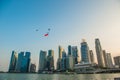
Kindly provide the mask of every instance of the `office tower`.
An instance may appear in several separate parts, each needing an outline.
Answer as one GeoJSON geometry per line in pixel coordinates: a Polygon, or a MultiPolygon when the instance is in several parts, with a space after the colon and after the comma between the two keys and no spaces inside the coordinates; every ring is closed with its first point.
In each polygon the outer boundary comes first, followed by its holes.
{"type": "Polygon", "coordinates": [[[66,58],[66,53],[64,49],[62,52],[62,58],[66,58]]]}
{"type": "Polygon", "coordinates": [[[114,62],[117,67],[118,65],[120,69],[120,56],[116,56],[115,58],[114,56],[114,62]]]}
{"type": "Polygon", "coordinates": [[[18,59],[16,67],[16,72],[26,72],[24,73],[29,72],[30,60],[31,53],[30,52],[26,52],[24,56],[24,52],[20,52],[18,56],[18,59]]]}
{"type": "Polygon", "coordinates": [[[52,56],[54,59],[54,50],[48,50],[48,56],[52,56]]]}
{"type": "Polygon", "coordinates": [[[113,64],[112,60],[111,55],[110,53],[106,53],[106,52],[107,51],[103,50],[103,54],[105,65],[106,68],[113,68],[113,64]]]}
{"type": "Polygon", "coordinates": [[[107,57],[108,63],[108,68],[113,68],[113,64],[111,54],[109,53],[107,53],[107,57]]]}
{"type": "Polygon", "coordinates": [[[21,72],[29,72],[30,63],[31,59],[30,60],[31,53],[29,52],[25,52],[25,54],[23,58],[21,68],[21,72]]]}
{"type": "Polygon", "coordinates": [[[30,67],[30,71],[31,73],[35,73],[36,71],[36,64],[31,63],[30,67]]]}
{"type": "Polygon", "coordinates": [[[45,70],[46,70],[46,63],[47,55],[46,57],[47,53],[46,51],[42,51],[41,49],[39,59],[39,70],[38,68],[39,71],[37,72],[41,72],[45,70]]]}
{"type": "Polygon", "coordinates": [[[66,70],[66,58],[62,58],[61,61],[61,70],[64,70],[62,71],[66,70]]]}
{"type": "Polygon", "coordinates": [[[24,58],[24,52],[20,52],[18,55],[18,61],[17,62],[15,71],[17,72],[21,72],[22,63],[24,58]]]}
{"type": "Polygon", "coordinates": [[[97,58],[99,68],[100,67],[105,67],[104,58],[103,57],[103,53],[100,43],[99,39],[95,39],[95,45],[97,58]]]}
{"type": "Polygon", "coordinates": [[[57,70],[61,70],[61,60],[62,59],[58,58],[57,63],[57,70]]]}
{"type": "Polygon", "coordinates": [[[69,70],[73,70],[74,66],[74,61],[73,56],[69,55],[66,57],[66,69],[69,70]]]}
{"type": "Polygon", "coordinates": [[[64,51],[63,50],[62,55],[61,64],[62,70],[66,70],[66,52],[64,51]]]}
{"type": "Polygon", "coordinates": [[[10,63],[8,72],[15,72],[15,69],[17,61],[17,53],[14,51],[12,51],[12,53],[10,63]]]}
{"type": "Polygon", "coordinates": [[[62,59],[62,51],[64,50],[60,45],[58,48],[59,53],[58,51],[59,55],[59,58],[62,59]]]}
{"type": "Polygon", "coordinates": [[[62,53],[64,50],[60,45],[58,48],[59,57],[57,61],[57,70],[61,70],[61,65],[62,53]]]}
{"type": "Polygon", "coordinates": [[[103,57],[105,65],[104,67],[107,67],[108,64],[107,59],[107,55],[105,50],[103,50],[103,57]]]}
{"type": "Polygon", "coordinates": [[[68,47],[68,55],[72,55],[72,48],[70,44],[68,47]]]}
{"type": "Polygon", "coordinates": [[[54,68],[54,51],[53,50],[49,50],[48,52],[47,61],[47,67],[50,72],[52,70],[53,72],[54,68]]]}
{"type": "Polygon", "coordinates": [[[94,55],[92,50],[89,50],[90,58],[91,63],[94,63],[94,55]]]}
{"type": "Polygon", "coordinates": [[[105,66],[106,67],[108,67],[108,63],[106,51],[104,49],[103,51],[103,55],[105,66]]]}
{"type": "Polygon", "coordinates": [[[89,48],[87,42],[83,41],[81,44],[81,61],[84,63],[92,63],[90,61],[89,48]]]}
{"type": "Polygon", "coordinates": [[[77,64],[78,62],[78,51],[77,46],[72,46],[72,55],[74,59],[74,63],[77,64]]]}

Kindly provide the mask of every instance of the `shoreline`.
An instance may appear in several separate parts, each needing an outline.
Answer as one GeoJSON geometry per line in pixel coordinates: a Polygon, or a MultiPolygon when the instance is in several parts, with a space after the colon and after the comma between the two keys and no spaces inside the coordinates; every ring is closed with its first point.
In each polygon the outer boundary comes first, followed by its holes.
{"type": "Polygon", "coordinates": [[[50,75],[55,74],[63,74],[68,75],[72,74],[70,75],[74,74],[72,75],[77,74],[113,74],[120,73],[120,72],[115,72],[107,73],[109,72],[99,73],[74,73],[76,72],[63,73],[55,72],[57,73],[36,73],[38,72],[34,73],[26,73],[18,72],[20,73],[12,72],[0,72],[0,75],[2,73],[15,74],[52,74],[50,75]]]}

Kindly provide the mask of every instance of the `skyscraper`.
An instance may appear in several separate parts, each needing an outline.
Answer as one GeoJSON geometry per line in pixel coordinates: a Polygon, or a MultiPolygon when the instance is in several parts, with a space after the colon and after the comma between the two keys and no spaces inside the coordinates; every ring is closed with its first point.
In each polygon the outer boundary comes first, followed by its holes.
{"type": "Polygon", "coordinates": [[[62,59],[62,53],[63,49],[60,45],[58,48],[59,58],[62,59]]]}
{"type": "Polygon", "coordinates": [[[16,67],[16,72],[29,72],[30,60],[31,53],[30,52],[26,52],[24,56],[24,52],[20,52],[18,56],[18,59],[16,67]]]}
{"type": "Polygon", "coordinates": [[[91,63],[94,63],[94,55],[92,50],[89,50],[90,58],[91,63]]]}
{"type": "Polygon", "coordinates": [[[25,52],[25,54],[23,58],[21,68],[21,72],[29,72],[30,63],[31,59],[30,60],[31,53],[29,52],[25,52]]]}
{"type": "Polygon", "coordinates": [[[64,51],[63,50],[62,55],[61,64],[62,70],[66,70],[66,52],[64,51]]]}
{"type": "Polygon", "coordinates": [[[42,51],[41,49],[39,59],[39,70],[38,68],[39,71],[37,72],[41,72],[45,70],[46,70],[46,63],[47,55],[46,57],[47,53],[46,51],[42,51]]]}
{"type": "Polygon", "coordinates": [[[107,56],[106,52],[107,51],[103,50],[103,55],[105,66],[106,67],[108,67],[107,56]]]}
{"type": "Polygon", "coordinates": [[[61,70],[62,67],[61,66],[62,54],[62,53],[64,50],[60,45],[58,48],[59,57],[57,61],[57,70],[61,70]]]}
{"type": "Polygon", "coordinates": [[[69,70],[73,70],[74,66],[74,61],[73,56],[69,55],[66,57],[66,69],[69,70]]]}
{"type": "Polygon", "coordinates": [[[95,45],[97,57],[98,65],[100,67],[105,67],[104,58],[103,57],[103,53],[100,43],[99,39],[97,39],[99,38],[95,39],[95,45]]]}
{"type": "Polygon", "coordinates": [[[114,62],[117,67],[118,65],[120,69],[120,56],[116,56],[115,58],[114,56],[114,62]]]}
{"type": "Polygon", "coordinates": [[[74,59],[74,63],[77,64],[78,62],[78,51],[77,46],[72,46],[72,55],[74,59]]]}
{"type": "Polygon", "coordinates": [[[50,49],[52,50],[48,50],[48,56],[50,56],[54,57],[54,50],[50,49]]]}
{"type": "Polygon", "coordinates": [[[10,63],[8,72],[15,72],[15,69],[17,61],[17,53],[14,51],[12,51],[12,53],[10,63]]]}
{"type": "Polygon", "coordinates": [[[70,44],[68,47],[68,55],[72,55],[72,48],[70,44]]]}
{"type": "Polygon", "coordinates": [[[15,71],[17,72],[21,72],[22,63],[24,58],[24,52],[20,52],[18,55],[18,61],[17,62],[15,71]]]}
{"type": "Polygon", "coordinates": [[[62,58],[66,58],[66,53],[64,49],[62,52],[62,58]]]}
{"type": "Polygon", "coordinates": [[[107,57],[108,63],[108,68],[113,68],[113,64],[112,60],[111,53],[107,53],[107,57]]]}
{"type": "Polygon", "coordinates": [[[62,68],[61,63],[61,59],[59,57],[57,60],[57,70],[61,70],[61,66],[62,68]]]}
{"type": "Polygon", "coordinates": [[[54,70],[54,50],[50,50],[48,51],[47,62],[47,67],[49,71],[54,70]]]}
{"type": "Polygon", "coordinates": [[[84,63],[92,63],[90,61],[89,48],[87,42],[83,41],[81,44],[81,61],[84,63]]]}
{"type": "Polygon", "coordinates": [[[31,73],[35,73],[36,71],[36,65],[32,63],[30,66],[30,71],[31,73]]]}
{"type": "Polygon", "coordinates": [[[113,65],[111,55],[110,53],[106,53],[105,49],[104,51],[103,49],[103,54],[105,65],[106,68],[113,68],[113,65]]]}

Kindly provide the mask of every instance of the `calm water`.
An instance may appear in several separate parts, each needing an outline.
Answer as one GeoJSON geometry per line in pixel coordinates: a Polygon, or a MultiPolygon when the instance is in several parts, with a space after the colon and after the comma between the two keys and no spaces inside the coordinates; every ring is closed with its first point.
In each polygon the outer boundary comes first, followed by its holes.
{"type": "Polygon", "coordinates": [[[10,73],[12,74],[4,73],[0,73],[0,80],[114,80],[115,77],[120,77],[120,73],[118,74],[119,73],[115,74],[76,74],[72,75],[58,74],[14,74],[10,73]]]}

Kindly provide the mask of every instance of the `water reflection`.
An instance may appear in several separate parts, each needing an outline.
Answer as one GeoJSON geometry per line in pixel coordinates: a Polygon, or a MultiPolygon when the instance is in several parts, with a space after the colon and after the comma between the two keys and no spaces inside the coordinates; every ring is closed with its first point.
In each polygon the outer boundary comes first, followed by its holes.
{"type": "Polygon", "coordinates": [[[14,74],[0,73],[0,80],[114,80],[115,77],[120,77],[120,74],[74,74],[70,75],[60,74],[14,74]]]}

